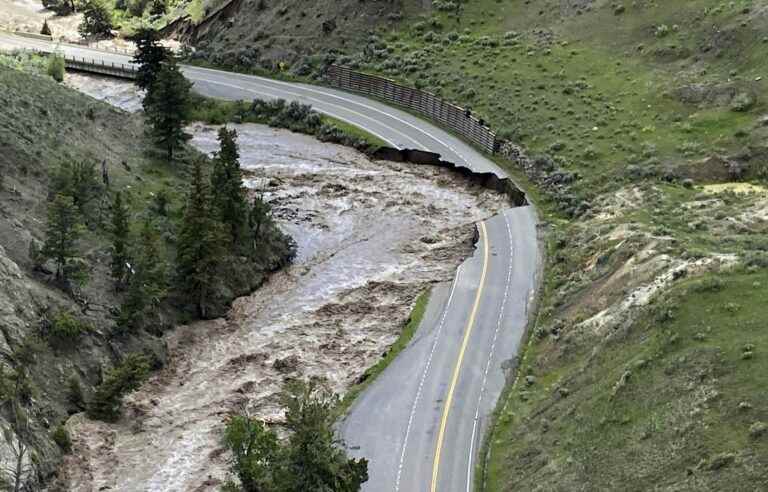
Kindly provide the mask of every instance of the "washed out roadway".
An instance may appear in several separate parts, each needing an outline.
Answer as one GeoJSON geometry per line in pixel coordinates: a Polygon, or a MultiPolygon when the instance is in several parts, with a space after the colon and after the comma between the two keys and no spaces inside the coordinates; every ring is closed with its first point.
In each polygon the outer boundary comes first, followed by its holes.
{"type": "MultiPolygon", "coordinates": [[[[435,286],[423,320],[413,340],[382,375],[358,398],[339,428],[351,454],[368,458],[370,479],[364,487],[365,491],[446,492],[467,492],[473,488],[479,449],[489,418],[505,382],[505,372],[518,351],[526,324],[528,307],[535,289],[539,254],[537,247],[535,210],[528,206],[509,209],[479,224],[476,253],[462,264],[451,284],[435,286]]],[[[427,150],[441,154],[443,159],[479,172],[492,172],[506,178],[506,173],[473,147],[425,120],[377,101],[338,90],[184,65],[182,71],[200,94],[231,100],[284,98],[312,105],[316,110],[365,129],[395,147],[427,150]]],[[[55,48],[67,55],[118,64],[131,62],[128,56],[63,43],[55,48]]],[[[31,48],[50,52],[55,46],[49,42],[17,36],[0,31],[0,49],[31,48]]]]}

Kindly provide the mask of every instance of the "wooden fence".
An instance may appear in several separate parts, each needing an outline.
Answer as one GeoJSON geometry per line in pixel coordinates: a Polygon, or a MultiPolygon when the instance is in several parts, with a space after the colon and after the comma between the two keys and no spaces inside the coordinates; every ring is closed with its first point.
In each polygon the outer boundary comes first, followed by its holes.
{"type": "Polygon", "coordinates": [[[388,79],[358,72],[339,66],[331,65],[326,72],[326,81],[334,87],[375,97],[384,101],[398,105],[414,111],[429,118],[477,145],[487,152],[492,153],[498,151],[498,143],[495,133],[479,119],[472,115],[470,111],[445,101],[430,93],[402,85],[388,79]]]}

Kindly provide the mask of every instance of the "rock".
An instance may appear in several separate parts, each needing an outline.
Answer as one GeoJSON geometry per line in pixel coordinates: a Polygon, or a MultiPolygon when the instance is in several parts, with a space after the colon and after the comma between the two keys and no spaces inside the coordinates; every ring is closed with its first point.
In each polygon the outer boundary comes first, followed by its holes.
{"type": "Polygon", "coordinates": [[[708,466],[709,470],[713,471],[721,469],[730,465],[735,461],[735,455],[732,453],[721,453],[713,457],[708,466]]]}
{"type": "Polygon", "coordinates": [[[752,94],[745,92],[739,92],[734,98],[731,102],[730,106],[732,111],[739,112],[745,112],[750,110],[754,106],[756,102],[755,98],[752,94]]]}
{"type": "Polygon", "coordinates": [[[738,406],[739,410],[744,411],[752,409],[752,405],[749,403],[745,401],[741,401],[738,406]]]}
{"type": "Polygon", "coordinates": [[[296,371],[299,367],[300,361],[297,355],[291,355],[282,359],[276,359],[273,364],[274,369],[281,373],[287,373],[296,371]]]}
{"type": "Polygon", "coordinates": [[[750,426],[749,431],[750,437],[754,438],[758,438],[764,435],[768,429],[768,425],[761,421],[757,421],[750,426]]]}

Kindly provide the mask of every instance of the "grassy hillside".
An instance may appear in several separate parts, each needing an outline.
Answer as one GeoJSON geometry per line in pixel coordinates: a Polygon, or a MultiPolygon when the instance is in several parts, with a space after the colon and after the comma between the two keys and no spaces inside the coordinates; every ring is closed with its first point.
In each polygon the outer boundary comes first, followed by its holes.
{"type": "Polygon", "coordinates": [[[761,352],[768,342],[768,332],[764,327],[768,274],[737,272],[683,281],[646,308],[635,318],[605,336],[575,336],[566,330],[560,343],[537,343],[528,355],[530,363],[523,367],[522,378],[506,402],[494,436],[487,485],[487,490],[658,490],[760,490],[768,484],[768,438],[767,434],[768,406],[764,376],[768,368],[768,358],[761,352]]]}
{"type": "MultiPolygon", "coordinates": [[[[330,59],[350,67],[395,78],[470,107],[530,156],[521,162],[498,161],[533,186],[546,227],[547,268],[539,311],[516,375],[498,409],[498,425],[489,437],[487,471],[479,474],[488,490],[650,490],[759,490],[768,486],[764,356],[768,255],[768,146],[768,106],[765,99],[768,80],[768,4],[765,0],[617,1],[595,0],[470,0],[432,2],[431,10],[420,10],[422,2],[400,2],[401,22],[380,26],[357,48],[318,43],[301,47],[320,56],[294,60],[294,72],[304,73],[330,59]]],[[[273,47],[286,46],[274,35],[269,41],[273,47]]]]}

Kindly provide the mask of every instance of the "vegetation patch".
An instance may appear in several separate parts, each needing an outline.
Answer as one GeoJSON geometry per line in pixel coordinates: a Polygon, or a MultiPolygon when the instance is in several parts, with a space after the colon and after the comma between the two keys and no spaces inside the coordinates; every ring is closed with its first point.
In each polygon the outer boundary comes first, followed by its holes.
{"type": "Polygon", "coordinates": [[[339,120],[321,114],[313,110],[310,105],[305,105],[294,101],[289,103],[282,99],[266,101],[255,98],[250,104],[243,101],[226,101],[196,95],[190,119],[212,124],[239,123],[251,123],[266,124],[273,127],[282,128],[316,137],[321,141],[349,146],[371,155],[377,148],[388,145],[379,138],[365,131],[339,120]]]}

